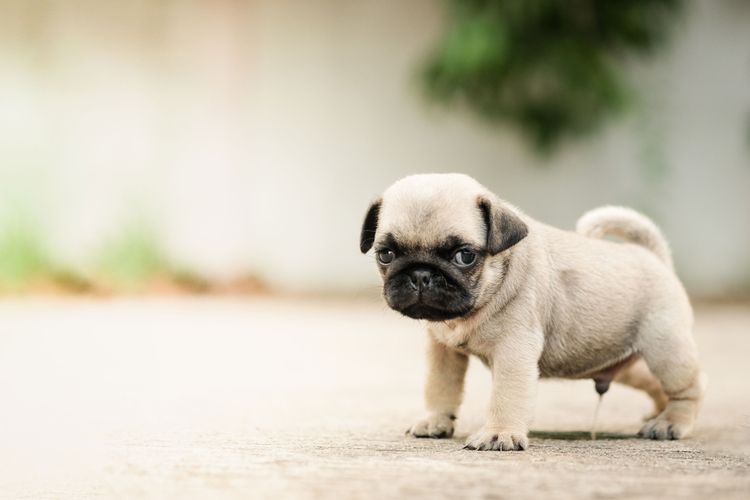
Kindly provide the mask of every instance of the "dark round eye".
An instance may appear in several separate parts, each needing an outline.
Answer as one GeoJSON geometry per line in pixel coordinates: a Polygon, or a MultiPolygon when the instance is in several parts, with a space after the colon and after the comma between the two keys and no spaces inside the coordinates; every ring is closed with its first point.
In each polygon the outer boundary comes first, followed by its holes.
{"type": "Polygon", "coordinates": [[[452,261],[457,265],[461,267],[466,267],[472,265],[476,260],[476,254],[472,251],[467,249],[463,249],[456,252],[453,257],[452,261]]]}
{"type": "Polygon", "coordinates": [[[379,262],[384,265],[388,265],[395,259],[395,254],[392,250],[386,249],[377,252],[377,257],[379,262]]]}

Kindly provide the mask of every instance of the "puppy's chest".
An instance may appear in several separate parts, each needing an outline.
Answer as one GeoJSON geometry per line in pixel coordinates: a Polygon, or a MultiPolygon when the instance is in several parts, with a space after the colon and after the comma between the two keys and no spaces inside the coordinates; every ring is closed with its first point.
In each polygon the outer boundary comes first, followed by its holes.
{"type": "Polygon", "coordinates": [[[476,355],[482,359],[485,359],[490,346],[488,342],[482,338],[475,329],[466,328],[460,324],[453,327],[443,324],[439,324],[430,327],[430,332],[437,341],[451,348],[468,355],[472,354],[476,355]]]}

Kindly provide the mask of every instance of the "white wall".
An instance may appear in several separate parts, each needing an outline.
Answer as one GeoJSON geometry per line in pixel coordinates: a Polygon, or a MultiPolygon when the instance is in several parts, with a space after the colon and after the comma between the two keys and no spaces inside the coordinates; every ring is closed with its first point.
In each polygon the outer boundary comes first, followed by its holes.
{"type": "Polygon", "coordinates": [[[250,3],[194,0],[148,9],[78,11],[60,5],[44,23],[47,42],[38,43],[41,61],[6,46],[11,58],[0,64],[0,108],[14,111],[0,115],[0,137],[15,143],[0,148],[1,193],[16,185],[51,231],[54,248],[72,262],[84,262],[104,235],[137,208],[154,219],[174,258],[220,277],[250,269],[277,285],[306,290],[375,287],[378,281],[371,261],[358,253],[358,230],[368,201],[398,177],[419,171],[461,171],[472,175],[535,217],[569,228],[583,211],[606,202],[633,205],[649,212],[662,226],[673,243],[678,268],[691,288],[705,295],[750,284],[750,29],[750,4],[736,1],[695,1],[671,49],[650,63],[632,67],[631,75],[644,100],[638,111],[587,142],[567,146],[548,163],[530,153],[509,129],[487,129],[469,116],[432,108],[421,99],[415,82],[416,66],[440,30],[440,1],[317,1],[267,0],[250,3]],[[649,164],[665,165],[667,171],[655,182],[649,180],[649,164]]]}
{"type": "Polygon", "coordinates": [[[750,144],[748,128],[750,113],[750,5],[733,2],[696,2],[671,51],[651,64],[633,68],[633,82],[642,93],[645,104],[624,123],[583,144],[568,147],[548,164],[528,153],[511,132],[486,129],[469,117],[427,109],[410,79],[439,27],[439,8],[432,2],[356,2],[306,2],[264,2],[260,20],[256,128],[256,189],[266,195],[252,197],[262,242],[258,246],[274,264],[274,277],[288,284],[304,286],[357,286],[364,278],[375,284],[374,273],[356,253],[357,232],[367,201],[399,176],[419,171],[459,171],[469,173],[537,218],[571,228],[579,215],[589,208],[609,202],[646,208],[664,227],[675,248],[677,265],[690,285],[708,294],[729,284],[750,283],[750,144]],[[662,180],[651,183],[644,163],[663,161],[667,169],[662,180]],[[263,217],[265,206],[276,206],[273,218],[263,217]],[[297,244],[287,248],[291,232],[297,244]],[[301,247],[307,258],[297,257],[301,247]]]}

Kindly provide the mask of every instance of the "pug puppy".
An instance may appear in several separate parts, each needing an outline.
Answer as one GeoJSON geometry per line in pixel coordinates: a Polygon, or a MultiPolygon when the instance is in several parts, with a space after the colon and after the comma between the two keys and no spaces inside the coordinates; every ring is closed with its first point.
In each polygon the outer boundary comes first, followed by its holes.
{"type": "Polygon", "coordinates": [[[646,391],[654,401],[656,413],[640,430],[641,437],[663,440],[686,437],[692,429],[706,385],[691,334],[693,319],[690,302],[674,271],[667,242],[653,222],[632,209],[605,206],[588,212],[578,222],[576,232],[565,231],[538,222],[502,200],[469,176],[457,174],[412,175],[396,182],[368,209],[361,232],[360,249],[364,254],[373,248],[383,283],[383,294],[388,306],[406,316],[425,321],[428,335],[428,369],[425,393],[427,416],[407,431],[414,437],[452,438],[469,356],[476,356],[492,371],[493,387],[485,425],[466,440],[466,448],[477,450],[525,450],[538,377],[593,378],[601,395],[613,380],[646,391]],[[605,240],[606,235],[620,237],[624,242],[605,240]]]}

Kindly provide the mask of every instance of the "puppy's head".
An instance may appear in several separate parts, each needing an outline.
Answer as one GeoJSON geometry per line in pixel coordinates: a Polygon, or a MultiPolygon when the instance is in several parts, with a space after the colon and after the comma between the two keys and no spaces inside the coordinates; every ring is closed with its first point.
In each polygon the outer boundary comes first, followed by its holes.
{"type": "Polygon", "coordinates": [[[482,294],[488,290],[487,281],[498,280],[498,255],[516,244],[526,236],[528,229],[517,213],[473,179],[461,174],[429,174],[411,176],[398,181],[370,206],[361,231],[360,250],[366,254],[372,247],[384,283],[383,294],[390,307],[412,318],[439,321],[470,315],[477,305],[483,303],[482,294]]]}

